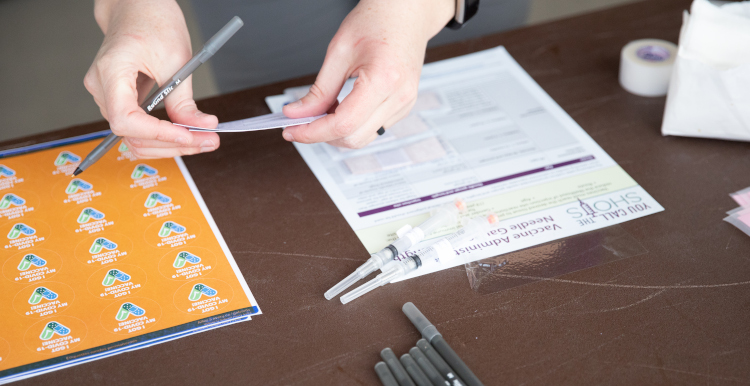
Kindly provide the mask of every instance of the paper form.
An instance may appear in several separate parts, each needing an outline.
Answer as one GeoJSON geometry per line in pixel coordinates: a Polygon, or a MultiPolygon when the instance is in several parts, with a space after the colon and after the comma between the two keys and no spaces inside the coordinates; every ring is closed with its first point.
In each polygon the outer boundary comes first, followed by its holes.
{"type": "Polygon", "coordinates": [[[175,123],[172,124],[187,128],[191,131],[224,132],[244,132],[264,130],[306,124],[314,121],[325,116],[324,114],[318,116],[292,119],[287,117],[282,113],[274,113],[265,115],[236,121],[221,123],[214,129],[210,129],[175,123]]]}
{"type": "Polygon", "coordinates": [[[123,143],[78,177],[71,176],[77,165],[100,141],[89,136],[60,142],[55,147],[10,157],[16,150],[0,152],[0,257],[0,308],[0,384],[10,382],[122,352],[134,350],[227,324],[248,320],[260,310],[181,158],[138,161],[123,143]]]}
{"type": "MultiPolygon", "coordinates": [[[[327,144],[294,144],[297,149],[369,252],[374,253],[396,239],[395,231],[407,224],[416,225],[428,218],[428,211],[459,196],[469,203],[469,217],[494,212],[502,220],[485,242],[457,249],[455,258],[447,261],[428,261],[408,278],[521,249],[645,216],[664,209],[601,149],[531,78],[512,58],[502,46],[497,48],[425,65],[420,80],[418,105],[427,106],[411,113],[411,119],[420,121],[411,135],[375,142],[359,150],[336,152],[327,144]],[[427,138],[439,143],[413,157],[403,157],[405,149],[427,138]],[[398,166],[385,167],[390,161],[398,166]]],[[[265,99],[273,112],[279,112],[284,104],[301,94],[300,88],[265,99]]],[[[415,250],[458,228],[454,226],[439,231],[415,250]]],[[[351,79],[339,98],[343,99],[351,86],[351,79]]]]}

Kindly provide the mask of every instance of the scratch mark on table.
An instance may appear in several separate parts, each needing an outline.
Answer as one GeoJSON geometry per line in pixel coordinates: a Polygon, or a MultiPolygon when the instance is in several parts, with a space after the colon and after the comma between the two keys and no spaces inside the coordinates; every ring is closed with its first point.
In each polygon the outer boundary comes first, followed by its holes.
{"type": "Polygon", "coordinates": [[[233,254],[270,254],[287,256],[296,257],[309,257],[325,259],[334,260],[362,261],[362,259],[349,258],[341,257],[336,257],[320,255],[303,254],[295,253],[278,252],[258,251],[232,251],[233,254]]]}
{"type": "Polygon", "coordinates": [[[718,288],[750,285],[750,281],[745,281],[730,283],[708,284],[686,285],[643,285],[627,284],[605,283],[601,283],[581,281],[564,279],[512,274],[496,274],[499,276],[510,278],[522,279],[540,281],[544,281],[560,283],[593,286],[615,288],[642,289],[655,289],[659,290],[666,289],[701,289],[718,288]]]}
{"type": "MultiPolygon", "coordinates": [[[[568,301],[552,307],[545,310],[542,312],[549,312],[574,302],[593,292],[593,290],[589,290],[583,294],[572,299],[568,301]]],[[[610,283],[619,277],[632,270],[637,266],[641,264],[633,265],[626,269],[619,272],[610,278],[606,283],[610,283]]]]}
{"type": "Polygon", "coordinates": [[[658,296],[667,291],[667,289],[663,289],[648,295],[648,296],[633,303],[623,306],[607,309],[601,310],[597,310],[581,312],[573,312],[569,314],[584,314],[601,313],[612,312],[630,308],[650,300],[658,296]]]}

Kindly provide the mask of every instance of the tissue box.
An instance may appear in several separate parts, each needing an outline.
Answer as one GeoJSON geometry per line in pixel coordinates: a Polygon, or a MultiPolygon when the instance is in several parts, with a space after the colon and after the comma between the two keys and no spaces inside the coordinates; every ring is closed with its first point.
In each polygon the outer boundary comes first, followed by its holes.
{"type": "Polygon", "coordinates": [[[678,54],[670,82],[662,128],[663,135],[672,135],[713,138],[731,140],[750,141],[750,1],[728,4],[717,6],[706,0],[694,0],[689,14],[685,11],[679,41],[678,54]]]}

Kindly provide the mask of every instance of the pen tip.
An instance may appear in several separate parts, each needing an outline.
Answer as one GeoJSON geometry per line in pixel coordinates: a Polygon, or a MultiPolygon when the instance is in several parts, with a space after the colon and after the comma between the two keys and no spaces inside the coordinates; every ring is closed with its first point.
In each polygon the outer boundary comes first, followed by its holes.
{"type": "Polygon", "coordinates": [[[76,168],[74,172],[73,171],[73,176],[77,176],[83,172],[84,171],[79,168],[76,168]]]}

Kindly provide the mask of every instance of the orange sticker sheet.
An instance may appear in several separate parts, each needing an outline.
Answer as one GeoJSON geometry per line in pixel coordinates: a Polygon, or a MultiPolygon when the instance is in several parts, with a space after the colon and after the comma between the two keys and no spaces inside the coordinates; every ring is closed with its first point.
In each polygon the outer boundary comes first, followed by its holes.
{"type": "Polygon", "coordinates": [[[220,326],[246,320],[260,311],[245,281],[181,159],[137,160],[124,144],[114,149],[76,178],[71,173],[108,131],[25,148],[0,152],[0,244],[0,384],[111,355],[140,348],[220,326]]]}

